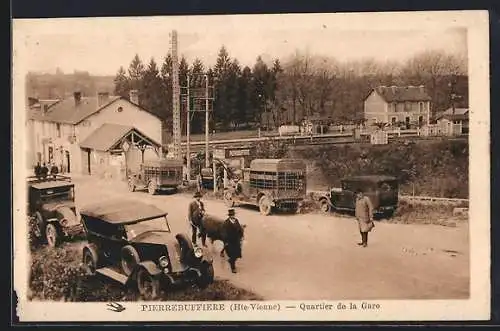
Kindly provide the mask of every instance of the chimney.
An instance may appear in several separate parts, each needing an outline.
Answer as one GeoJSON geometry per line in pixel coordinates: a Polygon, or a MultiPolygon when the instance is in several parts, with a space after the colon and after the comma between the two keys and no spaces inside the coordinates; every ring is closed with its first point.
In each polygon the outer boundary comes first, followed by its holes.
{"type": "Polygon", "coordinates": [[[425,86],[424,85],[420,85],[419,87],[420,91],[424,93],[425,91],[425,86]]]}
{"type": "Polygon", "coordinates": [[[98,95],[98,107],[101,107],[105,105],[109,102],[109,92],[99,92],[98,95]]]}
{"type": "Polygon", "coordinates": [[[395,93],[396,93],[397,86],[393,85],[391,87],[392,92],[395,93]]]}
{"type": "Polygon", "coordinates": [[[135,103],[133,104],[139,105],[139,101],[138,90],[130,90],[129,94],[129,98],[130,102],[135,103]]]}
{"type": "Polygon", "coordinates": [[[81,102],[81,92],[74,92],[74,97],[75,105],[78,106],[81,102]]]}

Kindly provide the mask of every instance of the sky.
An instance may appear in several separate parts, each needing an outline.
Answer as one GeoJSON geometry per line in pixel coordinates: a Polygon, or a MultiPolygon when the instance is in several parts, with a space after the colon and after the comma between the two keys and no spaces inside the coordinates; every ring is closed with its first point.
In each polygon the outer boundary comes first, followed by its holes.
{"type": "Polygon", "coordinates": [[[250,15],[153,17],[14,20],[13,28],[14,40],[14,57],[23,64],[24,71],[53,72],[58,68],[67,73],[77,70],[87,71],[95,75],[115,75],[120,66],[127,68],[136,52],[145,63],[152,57],[160,64],[170,49],[170,32],[175,29],[178,34],[178,53],[185,56],[190,63],[196,58],[200,58],[206,65],[214,65],[220,47],[224,45],[232,58],[237,58],[242,65],[253,66],[258,55],[268,62],[276,58],[284,59],[298,50],[320,55],[333,57],[341,61],[371,58],[378,60],[403,60],[423,50],[439,50],[463,56],[467,56],[467,31],[461,23],[461,12],[422,13],[310,14],[250,15]]]}

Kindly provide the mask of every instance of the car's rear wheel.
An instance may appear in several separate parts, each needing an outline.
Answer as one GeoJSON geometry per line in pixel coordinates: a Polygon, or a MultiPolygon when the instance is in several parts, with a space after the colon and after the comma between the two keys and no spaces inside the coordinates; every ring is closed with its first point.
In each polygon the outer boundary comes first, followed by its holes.
{"type": "Polygon", "coordinates": [[[84,249],[83,256],[83,266],[85,271],[87,275],[91,275],[92,276],[96,274],[96,271],[98,267],[98,257],[97,252],[91,248],[87,247],[84,249]]]}
{"type": "Polygon", "coordinates": [[[58,230],[55,224],[49,223],[51,224],[48,224],[45,230],[47,243],[48,243],[49,247],[53,248],[59,245],[60,241],[60,235],[58,230]]]}
{"type": "Polygon", "coordinates": [[[143,298],[148,299],[155,299],[159,297],[160,293],[160,280],[158,276],[152,275],[144,268],[140,268],[138,272],[137,277],[137,284],[139,293],[143,298]]]}
{"type": "Polygon", "coordinates": [[[261,214],[266,216],[270,214],[272,208],[271,203],[268,197],[264,195],[259,199],[259,209],[261,214]]]}
{"type": "Polygon", "coordinates": [[[136,249],[130,245],[127,245],[122,248],[121,252],[122,260],[121,258],[121,263],[122,269],[127,276],[130,276],[133,272],[139,263],[140,262],[140,258],[138,253],[136,249]]]}
{"type": "Polygon", "coordinates": [[[154,181],[150,181],[148,185],[148,190],[149,194],[153,195],[156,194],[157,188],[157,186],[155,182],[154,181]]]}
{"type": "Polygon", "coordinates": [[[327,200],[328,199],[324,198],[320,200],[320,208],[321,212],[326,213],[330,212],[330,205],[327,200]]]}

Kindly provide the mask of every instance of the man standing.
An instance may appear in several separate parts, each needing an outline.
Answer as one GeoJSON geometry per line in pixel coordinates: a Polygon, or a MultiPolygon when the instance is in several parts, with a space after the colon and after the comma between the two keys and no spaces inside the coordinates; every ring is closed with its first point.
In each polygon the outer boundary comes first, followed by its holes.
{"type": "Polygon", "coordinates": [[[231,269],[232,273],[236,273],[235,263],[237,259],[242,257],[241,246],[241,242],[243,238],[244,234],[243,227],[235,216],[235,211],[232,207],[228,211],[228,217],[224,223],[224,227],[227,238],[225,244],[224,250],[226,251],[231,269]]]}
{"type": "Polygon", "coordinates": [[[358,223],[362,241],[357,244],[363,247],[367,247],[368,243],[368,233],[372,230],[374,226],[373,219],[373,206],[369,198],[361,192],[356,193],[355,215],[358,223]]]}
{"type": "Polygon", "coordinates": [[[205,210],[203,202],[201,200],[201,194],[198,190],[194,195],[194,200],[189,204],[188,215],[188,219],[191,225],[192,233],[192,244],[196,244],[197,231],[199,231],[203,246],[206,246],[205,240],[206,240],[205,232],[203,227],[202,220],[205,210]]]}

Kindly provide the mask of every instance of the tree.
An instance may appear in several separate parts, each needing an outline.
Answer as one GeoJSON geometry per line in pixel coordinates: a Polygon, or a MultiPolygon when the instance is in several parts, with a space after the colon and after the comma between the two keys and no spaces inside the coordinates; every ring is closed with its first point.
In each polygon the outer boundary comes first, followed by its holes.
{"type": "MultiPolygon", "coordinates": [[[[190,87],[197,93],[201,93],[205,87],[204,72],[204,66],[200,59],[196,58],[193,63],[189,71],[190,77],[190,87]]],[[[205,114],[200,112],[195,112],[191,114],[191,128],[193,133],[200,133],[204,131],[205,114]]],[[[198,100],[198,104],[200,103],[198,100]]]]}
{"type": "Polygon", "coordinates": [[[144,66],[141,60],[138,55],[139,54],[136,54],[131,62],[129,66],[128,73],[129,73],[130,85],[131,89],[136,89],[138,90],[140,88],[141,82],[144,72],[144,66]]]}
{"type": "MultiPolygon", "coordinates": [[[[180,61],[179,64],[179,83],[180,87],[186,87],[187,85],[187,76],[189,72],[189,66],[184,56],[182,56],[180,61]]],[[[181,97],[180,109],[181,113],[181,132],[186,133],[187,110],[185,102],[183,102],[184,98],[181,97]]]]}
{"type": "Polygon", "coordinates": [[[261,56],[258,56],[255,64],[253,68],[253,76],[254,98],[254,103],[256,111],[256,116],[259,120],[259,123],[263,118],[264,115],[266,117],[265,124],[268,126],[270,118],[268,113],[268,109],[267,104],[270,99],[269,90],[270,73],[266,64],[262,60],[261,56]]]}
{"type": "Polygon", "coordinates": [[[123,97],[128,98],[130,89],[130,83],[123,66],[120,66],[120,67],[114,79],[114,94],[118,96],[122,96],[123,97]]]}
{"type": "Polygon", "coordinates": [[[230,69],[231,61],[228,52],[224,46],[222,46],[219,51],[217,60],[213,70],[214,78],[216,81],[214,88],[215,88],[215,96],[213,114],[215,125],[220,124],[223,129],[227,129],[229,126],[229,121],[230,119],[228,115],[229,103],[229,98],[228,94],[229,90],[228,81],[228,74],[230,69]]]}
{"type": "Polygon", "coordinates": [[[252,70],[247,66],[245,66],[242,71],[238,84],[238,103],[237,107],[239,111],[238,112],[238,122],[247,124],[256,121],[256,114],[254,105],[253,101],[254,97],[254,91],[252,79],[253,79],[252,70]]]}
{"type": "Polygon", "coordinates": [[[172,131],[172,123],[173,117],[172,108],[173,110],[172,101],[173,92],[172,89],[172,59],[171,54],[167,54],[162,64],[160,72],[160,76],[162,80],[162,84],[164,92],[165,102],[164,106],[165,108],[165,125],[167,131],[172,131]]]}
{"type": "Polygon", "coordinates": [[[145,71],[144,71],[139,93],[141,106],[156,115],[165,120],[167,115],[165,110],[166,106],[166,98],[164,86],[155,60],[152,57],[151,59],[145,71]]]}

